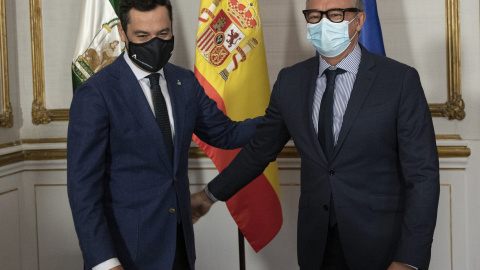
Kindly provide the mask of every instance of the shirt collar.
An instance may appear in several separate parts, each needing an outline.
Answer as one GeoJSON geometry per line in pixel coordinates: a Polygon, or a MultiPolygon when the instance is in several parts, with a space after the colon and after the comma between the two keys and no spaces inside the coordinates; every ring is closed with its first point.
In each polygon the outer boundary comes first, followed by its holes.
{"type": "MultiPolygon", "coordinates": [[[[138,81],[140,81],[152,73],[143,70],[136,66],[131,60],[127,52],[124,52],[124,58],[126,62],[133,72],[138,81]]],[[[159,73],[161,77],[165,78],[163,68],[156,73],[159,73]]]]}
{"type": "Polygon", "coordinates": [[[361,59],[361,49],[358,43],[357,44],[352,52],[351,52],[335,66],[332,66],[329,64],[319,55],[320,62],[319,65],[319,77],[323,74],[325,70],[331,67],[338,68],[340,68],[350,73],[357,74],[361,59]]]}

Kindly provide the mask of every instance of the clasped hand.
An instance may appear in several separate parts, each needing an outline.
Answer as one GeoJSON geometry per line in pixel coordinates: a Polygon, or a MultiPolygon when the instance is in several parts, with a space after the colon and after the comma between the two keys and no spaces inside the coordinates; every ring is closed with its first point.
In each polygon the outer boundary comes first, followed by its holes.
{"type": "Polygon", "coordinates": [[[191,195],[191,204],[192,222],[195,223],[203,216],[209,211],[214,202],[208,198],[207,194],[206,194],[205,190],[202,190],[202,191],[195,193],[191,195]]]}

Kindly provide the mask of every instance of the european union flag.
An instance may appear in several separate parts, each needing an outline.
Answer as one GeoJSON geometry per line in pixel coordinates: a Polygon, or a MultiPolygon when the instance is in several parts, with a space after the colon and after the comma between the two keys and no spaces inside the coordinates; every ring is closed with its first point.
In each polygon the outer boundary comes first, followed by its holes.
{"type": "Polygon", "coordinates": [[[370,51],[378,54],[385,55],[385,52],[381,28],[377,10],[376,0],[364,0],[364,7],[366,15],[366,20],[361,31],[359,38],[359,42],[363,45],[370,51]]]}

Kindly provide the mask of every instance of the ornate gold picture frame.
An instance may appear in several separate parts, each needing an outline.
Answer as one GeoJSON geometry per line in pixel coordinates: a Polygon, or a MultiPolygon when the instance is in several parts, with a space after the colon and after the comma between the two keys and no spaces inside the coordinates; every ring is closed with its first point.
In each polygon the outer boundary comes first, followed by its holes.
{"type": "Polygon", "coordinates": [[[59,109],[49,110],[46,108],[45,85],[43,38],[42,11],[41,0],[30,0],[30,15],[31,37],[32,64],[33,82],[33,91],[34,99],[32,105],[32,122],[37,125],[42,124],[47,124],[53,121],[68,121],[69,117],[69,109],[59,109]]]}
{"type": "MultiPolygon", "coordinates": [[[[461,63],[460,40],[459,5],[459,0],[446,0],[446,45],[447,50],[446,54],[447,62],[447,92],[448,97],[446,103],[441,103],[429,104],[431,112],[433,117],[445,117],[451,120],[461,120],[465,118],[465,106],[461,90],[461,63]]],[[[43,59],[43,38],[42,11],[41,0],[30,0],[30,6],[31,36],[32,43],[33,89],[34,100],[32,106],[32,122],[37,125],[42,124],[47,124],[53,121],[68,121],[69,109],[47,109],[46,105],[45,90],[44,57],[43,59]]]]}
{"type": "Polygon", "coordinates": [[[8,63],[7,42],[6,19],[6,13],[5,0],[0,0],[0,52],[1,50],[0,58],[0,62],[1,90],[1,96],[0,127],[5,128],[9,128],[13,127],[13,116],[12,109],[10,101],[9,86],[8,63]]]}
{"type": "Polygon", "coordinates": [[[447,52],[446,56],[447,64],[447,84],[448,98],[445,104],[429,104],[430,109],[433,117],[446,117],[450,120],[460,120],[464,119],[466,115],[465,110],[465,104],[462,97],[461,82],[461,56],[460,33],[459,8],[459,0],[446,0],[446,34],[447,52]]]}

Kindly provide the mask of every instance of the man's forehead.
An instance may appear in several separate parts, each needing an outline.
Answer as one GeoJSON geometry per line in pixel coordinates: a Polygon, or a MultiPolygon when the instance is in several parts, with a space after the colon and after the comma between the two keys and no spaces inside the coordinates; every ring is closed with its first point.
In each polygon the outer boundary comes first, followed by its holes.
{"type": "Polygon", "coordinates": [[[353,7],[356,1],[352,0],[306,0],[306,5],[307,9],[311,8],[320,7],[327,7],[328,9],[335,8],[346,8],[353,7]]]}
{"type": "Polygon", "coordinates": [[[160,24],[163,27],[171,26],[171,21],[168,12],[167,8],[164,6],[158,6],[154,10],[148,11],[140,11],[136,9],[132,8],[129,13],[130,17],[129,25],[134,25],[143,26],[146,25],[156,25],[160,24]]]}
{"type": "Polygon", "coordinates": [[[157,19],[166,19],[170,20],[170,19],[167,8],[164,6],[157,6],[155,9],[147,11],[141,11],[134,8],[132,8],[129,12],[130,21],[131,20],[149,20],[154,18],[157,19]]]}

